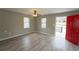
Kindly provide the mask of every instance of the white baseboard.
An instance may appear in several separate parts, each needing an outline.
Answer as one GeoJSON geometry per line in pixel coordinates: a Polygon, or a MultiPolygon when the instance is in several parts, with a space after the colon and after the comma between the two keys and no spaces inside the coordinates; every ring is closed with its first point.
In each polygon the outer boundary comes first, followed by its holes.
{"type": "Polygon", "coordinates": [[[52,34],[41,32],[37,32],[45,35],[50,35],[48,36],[52,35],[54,34],[52,34]]]}
{"type": "Polygon", "coordinates": [[[20,36],[30,34],[35,32],[30,32],[32,33],[25,33],[16,35],[9,37],[4,38],[0,39],[0,41],[6,40],[12,38],[20,36]]]}

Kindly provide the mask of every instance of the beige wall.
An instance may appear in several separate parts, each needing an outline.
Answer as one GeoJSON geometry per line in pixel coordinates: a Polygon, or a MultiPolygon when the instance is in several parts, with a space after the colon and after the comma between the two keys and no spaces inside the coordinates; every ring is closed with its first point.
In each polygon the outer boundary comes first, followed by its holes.
{"type": "Polygon", "coordinates": [[[56,14],[52,14],[41,16],[40,15],[37,19],[37,23],[38,25],[37,26],[38,30],[36,31],[49,34],[54,34],[55,32],[55,26],[56,20],[55,22],[57,16],[58,17],[66,16],[70,15],[79,14],[79,11],[75,11],[73,12],[69,12],[56,14]],[[43,29],[41,27],[41,18],[42,18],[45,17],[47,18],[47,28],[43,29]]]}
{"type": "Polygon", "coordinates": [[[18,13],[6,11],[0,10],[0,39],[9,37],[21,34],[25,34],[37,31],[38,32],[40,32],[50,34],[54,34],[55,32],[55,20],[57,19],[54,19],[58,16],[66,16],[70,15],[77,14],[79,13],[78,11],[76,12],[69,12],[65,13],[53,14],[41,16],[39,16],[36,18],[34,18],[30,16],[25,15],[18,13]],[[30,28],[28,29],[24,29],[23,24],[23,18],[25,17],[29,17],[30,19],[30,28]],[[42,18],[45,17],[47,18],[47,25],[46,29],[42,29],[41,26],[41,18],[42,18]]]}
{"type": "Polygon", "coordinates": [[[35,22],[33,17],[24,15],[17,13],[5,11],[0,10],[0,39],[9,37],[21,34],[23,34],[27,33],[25,34],[29,33],[34,32],[34,28],[35,22]],[[23,24],[23,18],[25,17],[29,17],[30,19],[30,28],[28,29],[24,29],[23,24]]]}

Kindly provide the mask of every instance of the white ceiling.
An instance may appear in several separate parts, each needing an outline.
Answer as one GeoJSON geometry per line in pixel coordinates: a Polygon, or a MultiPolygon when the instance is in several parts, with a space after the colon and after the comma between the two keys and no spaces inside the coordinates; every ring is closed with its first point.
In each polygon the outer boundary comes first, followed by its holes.
{"type": "Polygon", "coordinates": [[[5,8],[2,10],[6,10],[16,12],[24,14],[32,15],[34,9],[36,9],[38,14],[43,15],[52,14],[56,13],[67,12],[74,11],[78,8],[5,8]]]}

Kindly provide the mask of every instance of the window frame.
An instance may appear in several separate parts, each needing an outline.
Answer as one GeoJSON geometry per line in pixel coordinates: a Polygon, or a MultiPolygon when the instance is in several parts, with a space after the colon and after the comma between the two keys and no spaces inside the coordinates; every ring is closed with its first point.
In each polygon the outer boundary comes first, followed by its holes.
{"type": "Polygon", "coordinates": [[[41,21],[41,28],[46,28],[47,26],[46,27],[47,21],[47,19],[46,18],[42,18],[41,21]]]}
{"type": "Polygon", "coordinates": [[[30,28],[30,21],[29,17],[24,17],[24,21],[23,19],[24,25],[24,29],[29,28],[30,28]],[[27,19],[27,20],[26,21],[26,19],[27,19]]]}

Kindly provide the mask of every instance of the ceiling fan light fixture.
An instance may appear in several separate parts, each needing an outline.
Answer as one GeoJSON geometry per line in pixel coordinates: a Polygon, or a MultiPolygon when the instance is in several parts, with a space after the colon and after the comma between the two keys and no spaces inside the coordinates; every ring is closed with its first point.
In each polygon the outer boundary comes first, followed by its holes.
{"type": "Polygon", "coordinates": [[[37,10],[34,10],[33,15],[35,17],[37,17],[37,10]]]}

